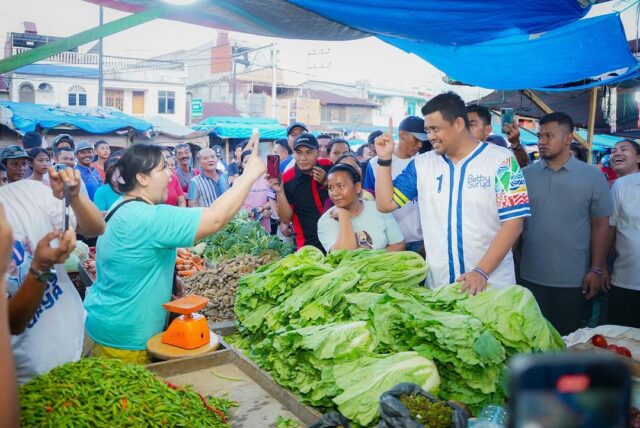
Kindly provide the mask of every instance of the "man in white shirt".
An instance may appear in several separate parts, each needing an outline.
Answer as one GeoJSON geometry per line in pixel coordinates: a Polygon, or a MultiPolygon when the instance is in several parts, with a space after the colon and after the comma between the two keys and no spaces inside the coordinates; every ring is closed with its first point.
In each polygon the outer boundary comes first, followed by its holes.
{"type": "Polygon", "coordinates": [[[9,299],[9,321],[12,335],[12,344],[18,380],[22,383],[57,366],[80,358],[83,345],[85,312],[80,298],[65,270],[63,263],[75,246],[75,234],[72,227],[64,234],[60,233],[64,219],[62,196],[63,182],[69,183],[71,196],[70,206],[76,216],[70,215],[70,226],[74,224],[77,217],[78,231],[88,235],[97,235],[104,231],[105,224],[101,214],[86,196],[80,192],[80,180],[79,171],[68,170],[57,172],[51,167],[49,171],[51,188],[32,180],[23,180],[0,188],[0,201],[3,205],[9,223],[14,233],[12,261],[8,270],[7,292],[9,299]]]}
{"type": "Polygon", "coordinates": [[[609,323],[614,324],[640,328],[640,173],[635,173],[617,179],[613,185],[611,192],[613,207],[613,214],[609,219],[611,234],[615,236],[615,248],[617,257],[614,264],[609,301],[609,323]]]}
{"type": "Polygon", "coordinates": [[[524,176],[510,150],[476,141],[471,134],[464,101],[454,92],[437,95],[422,108],[425,125],[433,150],[415,157],[396,179],[392,180],[393,128],[390,120],[389,132],[376,139],[379,169],[376,182],[376,200],[378,209],[383,212],[394,211],[417,197],[427,258],[430,268],[428,284],[431,288],[455,282],[463,282],[461,289],[473,295],[485,289],[489,282],[494,288],[515,284],[515,273],[511,249],[523,229],[523,217],[531,215],[524,176]]]}
{"type": "MultiPolygon", "coordinates": [[[[399,126],[399,140],[395,146],[392,156],[391,172],[393,180],[400,175],[405,168],[415,157],[428,137],[424,130],[424,118],[416,116],[408,116],[402,120],[399,126]]],[[[419,251],[423,244],[423,236],[420,221],[420,215],[416,199],[409,202],[402,207],[394,211],[393,214],[405,238],[406,249],[412,251],[419,251]]],[[[376,180],[379,168],[378,162],[378,156],[374,156],[368,164],[363,187],[367,190],[375,194],[376,180]]]]}

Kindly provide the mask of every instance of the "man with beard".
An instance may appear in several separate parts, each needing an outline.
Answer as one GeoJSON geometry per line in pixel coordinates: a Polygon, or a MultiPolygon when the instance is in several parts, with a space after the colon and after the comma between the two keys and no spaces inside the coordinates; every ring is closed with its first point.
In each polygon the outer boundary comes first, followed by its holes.
{"type": "Polygon", "coordinates": [[[470,133],[465,103],[457,94],[450,92],[433,97],[422,109],[424,126],[434,150],[416,156],[398,177],[392,180],[392,167],[394,147],[392,121],[387,133],[376,139],[376,146],[378,171],[375,185],[377,208],[383,212],[391,212],[402,207],[417,197],[427,261],[430,267],[428,282],[429,287],[437,287],[455,282],[462,282],[461,289],[473,295],[486,289],[488,282],[495,289],[516,283],[511,248],[522,231],[523,218],[531,215],[525,182],[516,160],[510,151],[492,144],[477,141],[470,133]]]}
{"type": "Polygon", "coordinates": [[[202,173],[192,178],[189,185],[188,196],[188,207],[208,207],[229,188],[228,180],[226,174],[218,169],[219,157],[213,149],[207,148],[199,151],[197,155],[197,161],[202,173]]]}
{"type": "Polygon", "coordinates": [[[570,149],[574,127],[572,119],[566,113],[554,112],[541,117],[538,138],[538,146],[542,160],[523,169],[531,201],[531,217],[524,221],[520,269],[521,284],[531,290],[537,300],[543,315],[553,324],[563,336],[581,327],[583,319],[591,317],[589,301],[598,294],[604,283],[609,217],[613,213],[606,179],[597,167],[584,163],[571,156],[570,149]]]}
{"type": "Polygon", "coordinates": [[[328,191],[326,185],[326,174],[333,164],[327,159],[319,158],[319,145],[315,137],[308,133],[302,133],[297,137],[293,146],[295,164],[282,175],[281,182],[276,178],[269,177],[269,182],[276,196],[276,211],[281,222],[285,224],[292,222],[296,238],[296,244],[298,249],[306,245],[312,245],[324,251],[317,234],[317,227],[318,221],[324,212],[324,204],[328,197],[328,191]]]}

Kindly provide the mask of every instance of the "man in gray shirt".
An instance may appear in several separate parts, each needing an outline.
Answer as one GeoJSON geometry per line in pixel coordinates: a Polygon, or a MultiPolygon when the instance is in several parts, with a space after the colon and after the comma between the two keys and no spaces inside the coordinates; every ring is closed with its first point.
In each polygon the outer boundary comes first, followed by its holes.
{"type": "Polygon", "coordinates": [[[607,244],[608,217],[612,214],[612,206],[605,177],[596,167],[579,161],[570,155],[570,146],[573,139],[573,120],[567,115],[556,111],[541,118],[538,144],[542,160],[523,169],[529,194],[531,217],[525,219],[523,232],[520,269],[521,283],[532,291],[545,317],[564,335],[572,332],[581,327],[581,321],[590,315],[590,300],[598,294],[603,285],[607,244]]]}

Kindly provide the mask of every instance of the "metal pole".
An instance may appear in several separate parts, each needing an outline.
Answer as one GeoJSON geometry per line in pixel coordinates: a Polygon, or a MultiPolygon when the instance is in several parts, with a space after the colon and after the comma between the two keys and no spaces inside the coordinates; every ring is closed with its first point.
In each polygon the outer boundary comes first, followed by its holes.
{"type": "Polygon", "coordinates": [[[236,60],[235,56],[236,52],[235,46],[233,47],[232,48],[232,104],[235,115],[236,105],[236,60]]]}
{"type": "MultiPolygon", "coordinates": [[[[103,38],[100,38],[98,43],[99,53],[99,61],[98,68],[99,72],[98,87],[98,106],[103,107],[104,86],[103,63],[103,38]]],[[[104,23],[104,18],[103,7],[99,5],[99,24],[101,28],[104,23]]]]}
{"type": "Polygon", "coordinates": [[[271,45],[272,74],[272,118],[277,120],[277,81],[276,56],[277,54],[276,45],[275,43],[271,45]]]}
{"type": "Polygon", "coordinates": [[[164,5],[148,9],[142,12],[112,21],[104,25],[92,28],[71,36],[65,38],[27,51],[23,53],[0,60],[0,74],[8,72],[29,64],[31,64],[65,51],[127,29],[165,16],[175,9],[164,5]]]}
{"type": "Polygon", "coordinates": [[[587,163],[591,164],[592,160],[593,148],[593,142],[595,127],[595,120],[597,105],[597,101],[598,91],[599,87],[595,87],[591,89],[590,98],[590,106],[588,123],[587,144],[588,154],[587,159],[587,163]]]}

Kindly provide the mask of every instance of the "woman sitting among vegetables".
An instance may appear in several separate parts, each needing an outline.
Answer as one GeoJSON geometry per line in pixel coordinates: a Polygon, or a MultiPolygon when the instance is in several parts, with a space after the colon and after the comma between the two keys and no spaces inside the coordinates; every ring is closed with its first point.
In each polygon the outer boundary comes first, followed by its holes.
{"type": "Polygon", "coordinates": [[[357,172],[352,166],[344,164],[338,164],[329,171],[328,178],[328,186],[329,196],[334,206],[324,213],[318,223],[318,237],[326,251],[341,250],[352,250],[360,248],[373,249],[385,249],[389,251],[401,251],[405,249],[404,238],[393,215],[381,213],[377,210],[375,202],[360,200],[359,195],[362,189],[361,178],[357,172]]]}
{"type": "MultiPolygon", "coordinates": [[[[94,340],[93,355],[141,363],[149,362],[146,350],[147,340],[164,329],[167,313],[161,305],[171,300],[172,285],[177,248],[193,246],[193,242],[217,232],[229,222],[241,208],[254,182],[264,174],[266,167],[259,157],[257,148],[249,159],[245,173],[236,180],[233,187],[222,195],[209,207],[195,208],[182,208],[163,204],[167,197],[168,185],[172,177],[159,145],[137,144],[127,149],[117,165],[120,172],[119,189],[124,195],[106,215],[107,228],[105,234],[98,239],[96,264],[97,277],[84,302],[87,313],[86,332],[94,340]]],[[[257,146],[258,136],[253,136],[248,147],[257,146]]]]}

